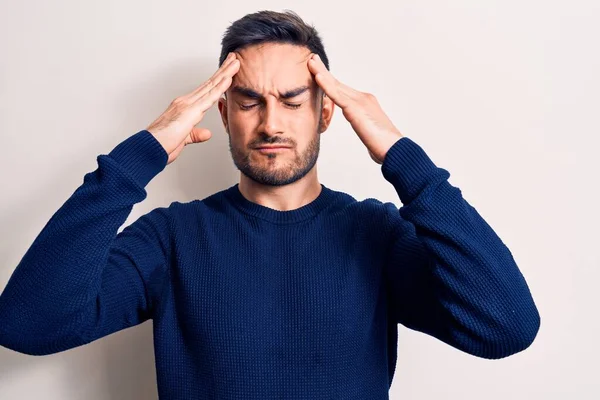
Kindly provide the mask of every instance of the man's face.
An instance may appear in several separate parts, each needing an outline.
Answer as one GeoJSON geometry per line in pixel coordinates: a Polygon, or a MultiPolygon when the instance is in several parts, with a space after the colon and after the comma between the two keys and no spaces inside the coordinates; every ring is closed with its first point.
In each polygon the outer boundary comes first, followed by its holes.
{"type": "Polygon", "coordinates": [[[218,105],[229,139],[229,145],[233,160],[238,169],[247,176],[258,183],[275,186],[290,184],[306,175],[314,166],[318,157],[320,144],[320,135],[328,126],[334,105],[329,98],[323,96],[323,92],[318,86],[308,68],[307,63],[311,53],[307,48],[288,44],[278,44],[268,43],[247,47],[237,52],[237,57],[240,61],[240,67],[225,95],[227,99],[220,99],[218,105]],[[256,148],[265,145],[289,146],[288,149],[264,152],[256,148]]]}

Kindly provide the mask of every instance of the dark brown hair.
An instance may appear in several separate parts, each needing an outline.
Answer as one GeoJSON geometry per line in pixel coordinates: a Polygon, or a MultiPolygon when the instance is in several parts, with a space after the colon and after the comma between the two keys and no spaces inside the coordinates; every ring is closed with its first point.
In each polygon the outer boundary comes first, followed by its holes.
{"type": "Polygon", "coordinates": [[[222,48],[219,60],[219,68],[230,52],[240,50],[247,46],[262,43],[286,43],[306,47],[313,53],[317,53],[329,71],[329,61],[318,33],[314,27],[305,23],[296,13],[290,10],[279,12],[263,10],[245,16],[233,22],[227,29],[223,36],[221,43],[222,48]]]}

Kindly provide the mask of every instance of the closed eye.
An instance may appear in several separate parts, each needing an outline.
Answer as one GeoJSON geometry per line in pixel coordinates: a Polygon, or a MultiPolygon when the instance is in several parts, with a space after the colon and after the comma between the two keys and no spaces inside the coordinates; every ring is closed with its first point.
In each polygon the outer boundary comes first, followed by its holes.
{"type": "MultiPolygon", "coordinates": [[[[260,104],[254,104],[246,105],[240,104],[240,108],[243,110],[249,110],[260,104]]],[[[287,106],[293,109],[295,109],[299,108],[302,104],[297,104],[287,103],[283,103],[287,106]]]]}

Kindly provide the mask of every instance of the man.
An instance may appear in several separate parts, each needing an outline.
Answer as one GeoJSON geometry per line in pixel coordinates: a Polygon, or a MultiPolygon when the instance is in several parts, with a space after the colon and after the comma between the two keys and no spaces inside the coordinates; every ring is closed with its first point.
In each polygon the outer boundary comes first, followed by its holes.
{"type": "Polygon", "coordinates": [[[0,345],[35,356],[72,349],[152,318],[159,396],[166,399],[387,399],[396,364],[397,324],[422,332],[474,356],[496,360],[526,349],[538,333],[540,318],[526,283],[508,248],[449,180],[449,172],[436,166],[419,145],[399,132],[372,95],[357,91],[333,78],[319,35],[295,14],[264,11],[251,14],[233,23],[224,36],[218,71],[192,93],[176,98],[165,112],[150,125],[122,142],[106,155],[98,155],[98,166],[47,223],[15,270],[0,298],[0,345]],[[154,209],[117,234],[135,204],[146,198],[145,186],[189,144],[208,141],[213,133],[197,126],[211,105],[217,103],[229,140],[233,161],[241,172],[239,183],[206,198],[154,209]],[[371,198],[361,201],[318,182],[316,165],[320,135],[327,129],[337,105],[401,199],[403,208],[371,198]]]}

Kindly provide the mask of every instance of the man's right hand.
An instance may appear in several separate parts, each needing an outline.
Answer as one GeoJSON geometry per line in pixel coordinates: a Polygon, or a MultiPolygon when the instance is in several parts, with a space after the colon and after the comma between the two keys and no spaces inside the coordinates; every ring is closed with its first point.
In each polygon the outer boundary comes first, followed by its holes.
{"type": "Polygon", "coordinates": [[[174,99],[166,111],[146,128],[159,142],[169,155],[167,165],[176,159],[185,145],[207,141],[211,138],[212,134],[208,129],[195,127],[203,118],[206,112],[221,96],[231,85],[233,76],[238,72],[240,64],[235,52],[231,52],[216,73],[200,86],[190,93],[174,99]]]}

